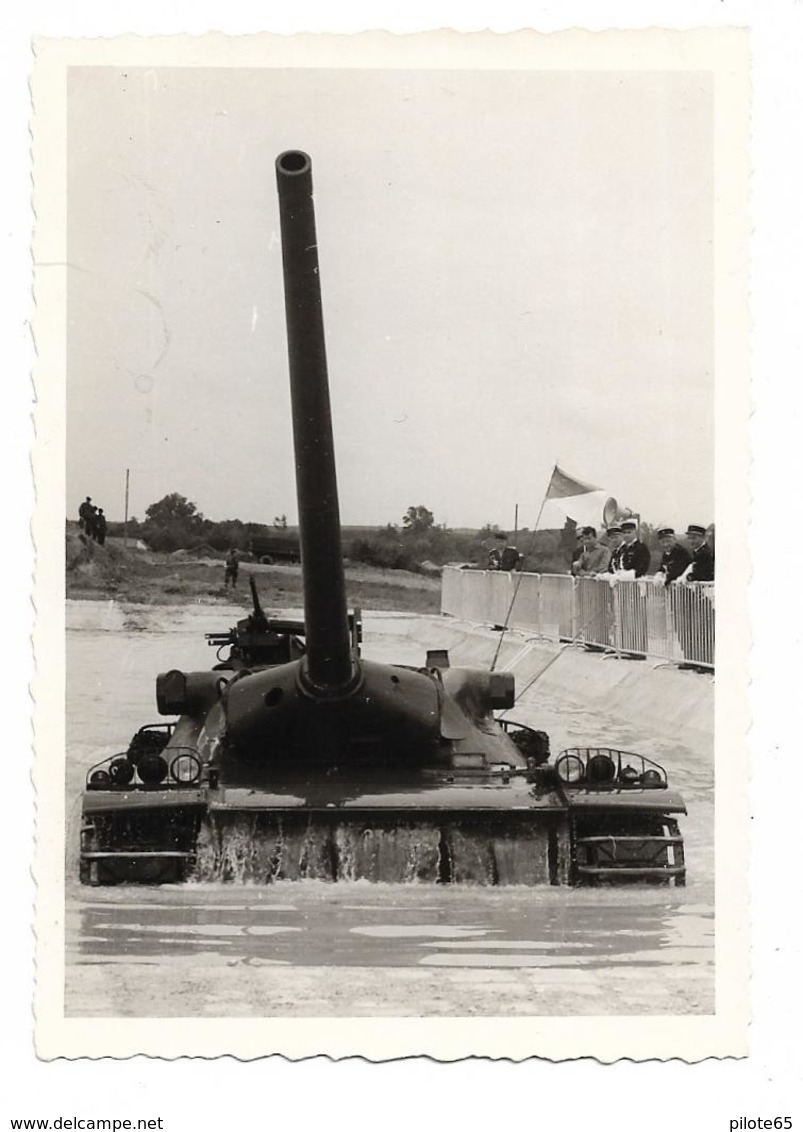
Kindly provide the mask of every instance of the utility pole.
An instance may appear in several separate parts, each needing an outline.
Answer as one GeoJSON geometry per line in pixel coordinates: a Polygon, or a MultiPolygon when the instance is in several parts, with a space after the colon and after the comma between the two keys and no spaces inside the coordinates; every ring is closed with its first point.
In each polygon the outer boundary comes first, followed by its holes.
{"type": "Polygon", "coordinates": [[[516,545],[517,541],[518,519],[518,513],[519,507],[518,503],[515,504],[514,523],[514,533],[513,544],[516,545]]]}
{"type": "Polygon", "coordinates": [[[126,468],[125,493],[124,526],[124,548],[127,548],[128,520],[129,498],[129,489],[130,469],[126,468]]]}

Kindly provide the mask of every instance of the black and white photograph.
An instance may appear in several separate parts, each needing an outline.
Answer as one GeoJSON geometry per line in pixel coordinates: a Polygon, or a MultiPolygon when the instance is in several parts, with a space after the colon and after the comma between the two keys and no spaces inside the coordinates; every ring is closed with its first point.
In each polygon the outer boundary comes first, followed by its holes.
{"type": "Polygon", "coordinates": [[[36,784],[59,837],[40,847],[40,890],[53,932],[39,934],[38,1039],[48,1054],[308,1052],[415,1053],[694,1058],[743,1052],[747,1025],[745,960],[746,632],[746,38],[740,30],[499,39],[441,34],[397,40],[111,41],[75,49],[40,43],[34,101],[57,109],[33,140],[48,217],[36,233],[37,306],[53,315],[41,333],[39,457],[50,461],[39,505],[39,644],[36,784]],[[304,1037],[307,1020],[326,1019],[325,1036],[304,1037]]]}

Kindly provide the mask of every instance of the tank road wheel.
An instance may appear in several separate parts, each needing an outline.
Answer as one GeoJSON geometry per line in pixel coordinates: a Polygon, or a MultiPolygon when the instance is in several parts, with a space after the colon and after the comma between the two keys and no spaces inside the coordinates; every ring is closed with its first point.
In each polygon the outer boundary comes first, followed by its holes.
{"type": "Polygon", "coordinates": [[[686,885],[686,877],[684,844],[677,821],[670,819],[666,819],[666,830],[667,834],[677,838],[678,840],[672,847],[672,853],[674,860],[674,865],[682,870],[674,878],[675,887],[682,887],[686,885]]]}
{"type": "Polygon", "coordinates": [[[681,886],[685,884],[685,861],[683,840],[676,821],[665,816],[596,814],[576,817],[572,823],[570,883],[585,885],[613,883],[639,883],[681,886]]]}
{"type": "Polygon", "coordinates": [[[178,811],[170,813],[156,810],[135,814],[123,812],[99,817],[85,817],[81,832],[79,875],[81,883],[96,886],[132,883],[145,884],[164,884],[184,881],[194,868],[199,817],[194,811],[178,811]]]}
{"type": "Polygon", "coordinates": [[[79,868],[79,877],[80,883],[86,885],[97,886],[101,884],[97,859],[87,858],[85,854],[97,851],[99,847],[98,829],[92,819],[84,819],[85,824],[81,826],[80,841],[79,868]]]}

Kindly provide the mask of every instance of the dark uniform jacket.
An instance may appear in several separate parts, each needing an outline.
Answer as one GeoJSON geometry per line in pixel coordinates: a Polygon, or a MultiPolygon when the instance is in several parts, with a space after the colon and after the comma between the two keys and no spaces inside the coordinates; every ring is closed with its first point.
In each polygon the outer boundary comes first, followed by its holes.
{"type": "Polygon", "coordinates": [[[633,543],[622,545],[619,569],[624,570],[633,570],[636,577],[644,576],[649,569],[651,557],[649,549],[644,543],[637,539],[633,543]]]}
{"type": "Polygon", "coordinates": [[[669,584],[681,576],[689,565],[692,559],[690,552],[682,544],[677,543],[663,552],[659,572],[665,575],[666,584],[669,584]]]}
{"type": "Polygon", "coordinates": [[[692,567],[686,578],[690,581],[700,582],[707,581],[714,581],[714,554],[710,546],[704,542],[692,555],[692,567]]]}
{"type": "Polygon", "coordinates": [[[611,551],[610,561],[608,567],[608,572],[613,573],[621,569],[621,557],[624,546],[622,545],[611,551]]]}

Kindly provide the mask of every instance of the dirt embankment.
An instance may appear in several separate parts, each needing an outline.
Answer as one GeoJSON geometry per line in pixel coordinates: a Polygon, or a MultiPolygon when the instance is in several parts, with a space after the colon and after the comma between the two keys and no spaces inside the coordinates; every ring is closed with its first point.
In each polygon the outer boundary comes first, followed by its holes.
{"type": "MultiPolygon", "coordinates": [[[[182,551],[171,554],[124,548],[117,539],[100,546],[78,534],[66,535],[66,592],[68,599],[115,600],[146,604],[218,603],[250,605],[248,574],[254,572],[264,607],[295,607],[303,605],[301,567],[289,565],[264,566],[256,563],[241,563],[238,587],[234,592],[224,586],[224,561],[210,558],[198,558],[182,551]]],[[[426,613],[440,612],[440,578],[346,563],[346,578],[349,603],[364,608],[426,613]]]]}

